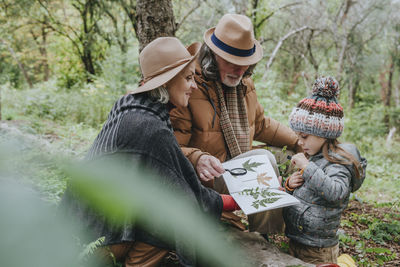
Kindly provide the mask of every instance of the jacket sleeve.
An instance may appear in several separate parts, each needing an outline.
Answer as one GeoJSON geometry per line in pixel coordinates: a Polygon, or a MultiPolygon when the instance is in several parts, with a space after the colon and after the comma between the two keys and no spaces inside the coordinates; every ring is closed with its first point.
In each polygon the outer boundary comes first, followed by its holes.
{"type": "Polygon", "coordinates": [[[192,136],[192,115],[188,107],[180,107],[178,108],[174,108],[170,113],[170,117],[172,126],[174,130],[174,134],[182,150],[183,154],[187,157],[195,168],[199,159],[202,155],[207,154],[209,155],[209,153],[201,151],[199,148],[189,147],[190,140],[192,136]]]}
{"type": "Polygon", "coordinates": [[[343,200],[350,194],[351,186],[351,173],[348,168],[343,165],[339,164],[332,164],[323,170],[317,166],[314,162],[309,162],[309,163],[304,171],[303,176],[305,184],[317,192],[319,196],[329,202],[334,202],[343,200]]]}
{"type": "Polygon", "coordinates": [[[298,139],[295,133],[288,127],[271,118],[264,115],[264,110],[260,103],[256,100],[256,111],[255,132],[254,139],[258,141],[263,142],[269,145],[280,147],[287,146],[291,150],[298,152],[302,150],[297,143],[298,139]]]}

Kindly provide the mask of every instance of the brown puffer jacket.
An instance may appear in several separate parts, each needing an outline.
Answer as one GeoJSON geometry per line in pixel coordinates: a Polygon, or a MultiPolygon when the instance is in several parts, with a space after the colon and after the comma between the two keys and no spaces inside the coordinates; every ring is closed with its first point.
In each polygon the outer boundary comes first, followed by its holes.
{"type": "MultiPolygon", "coordinates": [[[[220,124],[220,107],[217,95],[215,89],[215,83],[212,81],[206,82],[199,73],[199,69],[197,65],[195,78],[199,90],[194,90],[190,98],[188,107],[184,108],[175,108],[170,111],[170,117],[176,138],[184,153],[192,163],[195,168],[198,160],[203,153],[208,153],[218,158],[222,163],[226,160],[228,151],[220,124]]],[[[258,101],[252,78],[246,78],[242,80],[245,90],[245,100],[250,130],[250,145],[254,139],[272,146],[282,147],[287,145],[289,149],[298,151],[297,142],[297,137],[291,129],[271,118],[264,116],[264,110],[258,101]]]]}

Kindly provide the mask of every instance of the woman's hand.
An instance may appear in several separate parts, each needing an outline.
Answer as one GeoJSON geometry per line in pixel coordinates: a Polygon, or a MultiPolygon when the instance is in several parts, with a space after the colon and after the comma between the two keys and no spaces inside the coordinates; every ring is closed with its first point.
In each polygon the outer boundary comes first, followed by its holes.
{"type": "Polygon", "coordinates": [[[196,170],[199,177],[202,181],[206,182],[211,180],[222,175],[225,171],[220,161],[215,157],[210,155],[205,154],[201,156],[200,157],[196,166],[196,170]]]}
{"type": "Polygon", "coordinates": [[[291,159],[292,164],[293,164],[299,169],[305,169],[309,162],[309,161],[303,153],[298,153],[294,155],[293,155],[291,159]]]}
{"type": "Polygon", "coordinates": [[[288,185],[290,189],[294,189],[301,186],[304,182],[304,178],[302,176],[302,172],[300,171],[295,171],[289,178],[288,185]]]}

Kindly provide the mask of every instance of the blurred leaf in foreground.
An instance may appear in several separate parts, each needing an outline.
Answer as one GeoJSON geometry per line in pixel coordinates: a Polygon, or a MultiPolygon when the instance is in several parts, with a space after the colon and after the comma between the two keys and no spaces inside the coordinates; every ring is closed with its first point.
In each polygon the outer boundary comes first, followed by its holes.
{"type": "Polygon", "coordinates": [[[56,266],[63,267],[79,266],[78,260],[79,250],[73,235],[76,231],[69,222],[58,220],[55,215],[55,208],[39,198],[35,192],[18,183],[14,180],[1,176],[0,179],[0,233],[1,237],[0,242],[0,266],[9,267],[31,266],[50,267],[56,266]]]}
{"type": "Polygon", "coordinates": [[[70,185],[79,196],[96,210],[117,224],[124,224],[127,218],[134,219],[135,223],[147,231],[156,234],[168,242],[178,239],[186,252],[196,247],[196,254],[201,258],[201,262],[207,262],[207,266],[248,266],[240,249],[232,244],[226,242],[227,236],[223,236],[223,232],[217,228],[217,224],[199,212],[184,195],[177,191],[171,192],[161,185],[162,179],[140,168],[127,167],[125,158],[114,158],[113,160],[107,159],[107,161],[93,162],[84,166],[66,168],[71,177],[70,185]]]}

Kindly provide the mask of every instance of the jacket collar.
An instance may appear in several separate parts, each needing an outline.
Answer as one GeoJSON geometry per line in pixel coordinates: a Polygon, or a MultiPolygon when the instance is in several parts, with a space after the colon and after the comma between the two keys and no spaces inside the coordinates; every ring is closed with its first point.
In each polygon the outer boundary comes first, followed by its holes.
{"type": "Polygon", "coordinates": [[[122,112],[126,112],[128,110],[138,110],[144,113],[149,113],[156,116],[167,124],[167,127],[172,131],[168,109],[166,104],[163,104],[150,98],[147,94],[126,94],[120,101],[121,105],[116,105],[114,112],[115,112],[115,116],[122,112]]]}

